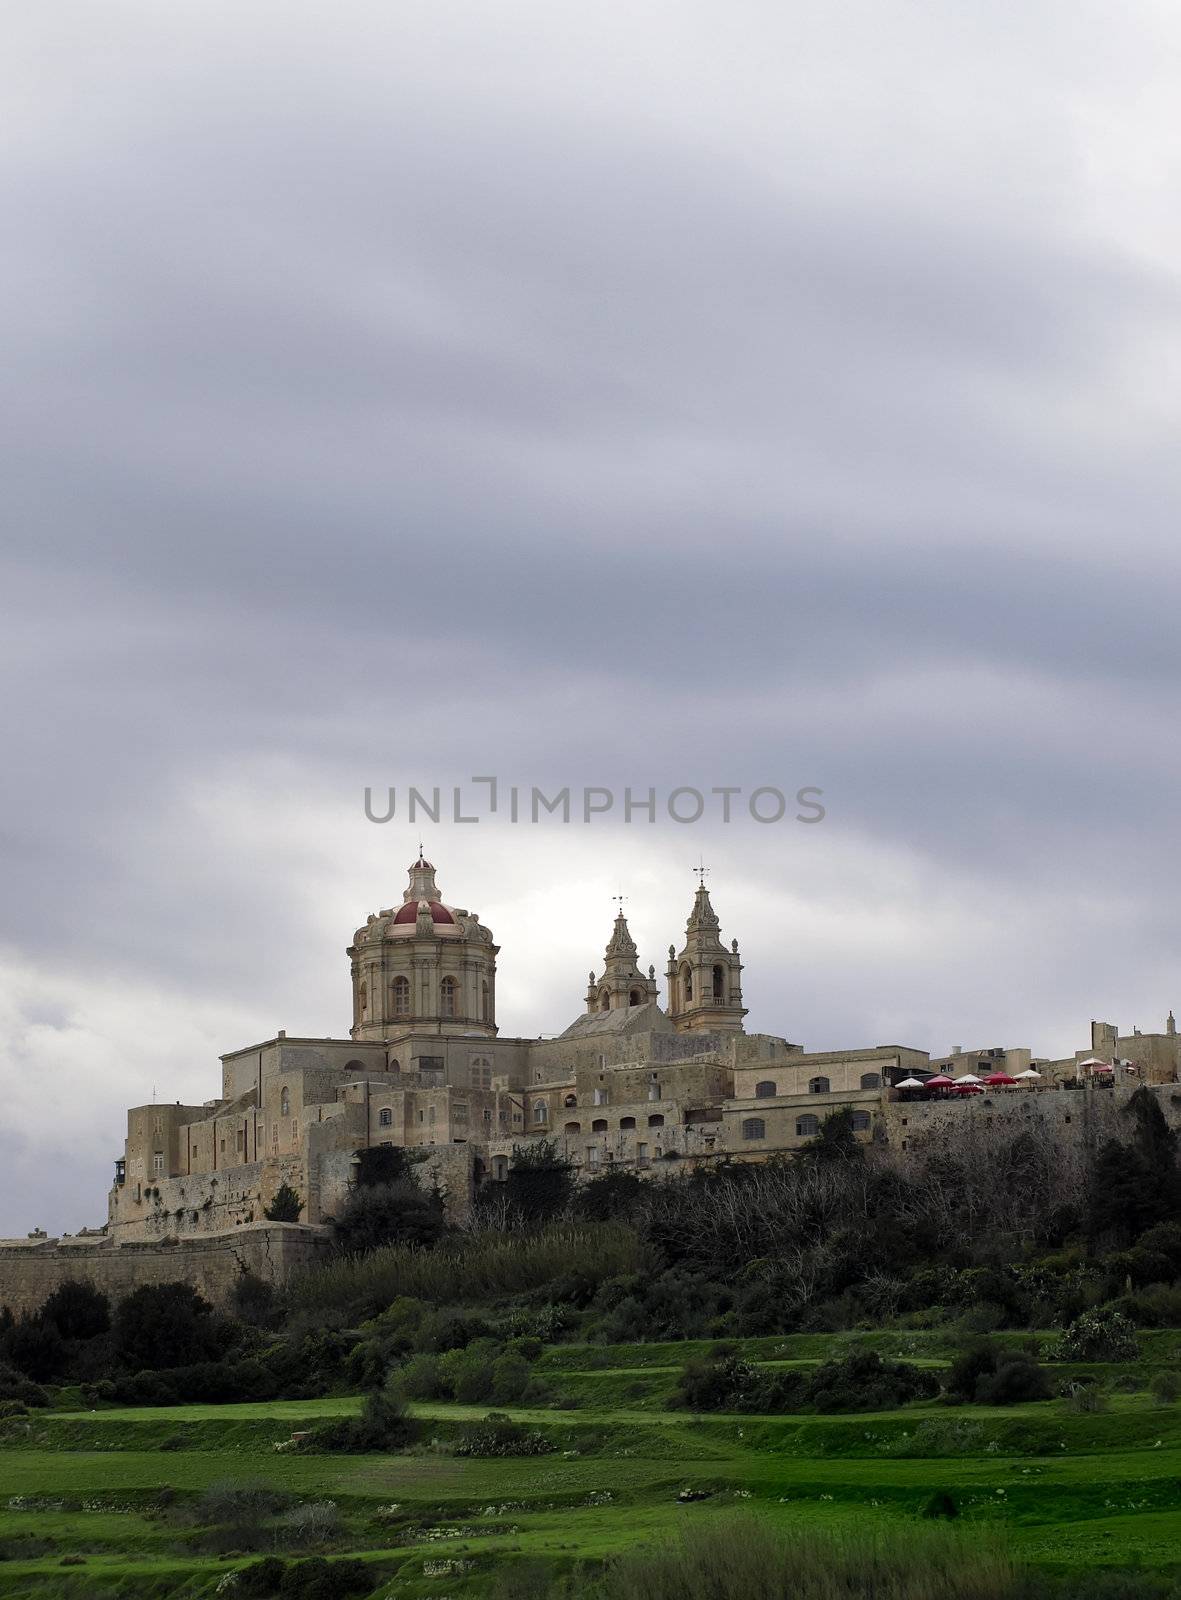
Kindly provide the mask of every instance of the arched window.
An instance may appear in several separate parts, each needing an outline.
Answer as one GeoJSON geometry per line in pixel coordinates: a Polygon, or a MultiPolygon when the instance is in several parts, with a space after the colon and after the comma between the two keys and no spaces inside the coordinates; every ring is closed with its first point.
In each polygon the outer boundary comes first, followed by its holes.
{"type": "Polygon", "coordinates": [[[865,1132],[870,1129],[871,1121],[870,1114],[862,1109],[852,1112],[851,1125],[854,1132],[865,1132]]]}
{"type": "Polygon", "coordinates": [[[481,1018],[484,1023],[490,1022],[491,1018],[491,1010],[489,984],[484,980],[481,985],[481,1018]]]}
{"type": "Polygon", "coordinates": [[[691,1002],[693,998],[693,991],[692,968],[686,963],[681,970],[681,977],[683,997],[686,1002],[691,1002]]]}
{"type": "Polygon", "coordinates": [[[392,995],[392,1008],[394,1016],[408,1016],[410,1012],[410,986],[407,978],[403,975],[398,975],[393,979],[391,991],[392,995]]]}
{"type": "Polygon", "coordinates": [[[564,1098],[563,1105],[568,1108],[576,1107],[578,1102],[576,1094],[567,1094],[564,1098]]]}
{"type": "Polygon", "coordinates": [[[805,1114],[797,1119],[796,1130],[797,1137],[815,1137],[819,1131],[819,1119],[815,1115],[805,1114]]]}
{"type": "Polygon", "coordinates": [[[808,1088],[810,1094],[826,1094],[830,1092],[830,1080],[826,1077],[818,1076],[810,1079],[808,1088]]]}
{"type": "Polygon", "coordinates": [[[719,1001],[725,999],[725,974],[723,966],[719,964],[715,964],[712,969],[712,983],[713,999],[719,1001]]]}
{"type": "Polygon", "coordinates": [[[391,1072],[396,1073],[400,1071],[400,1065],[397,1059],[391,1058],[388,1062],[388,1070],[391,1072]]]}
{"type": "Polygon", "coordinates": [[[534,1103],[533,1110],[533,1119],[536,1124],[542,1124],[546,1122],[548,1117],[548,1107],[545,1101],[539,1100],[534,1103]]]}
{"type": "Polygon", "coordinates": [[[364,1072],[364,1065],[360,1060],[352,1059],[345,1063],[345,1070],[351,1072],[364,1072]]]}
{"type": "Polygon", "coordinates": [[[608,1129],[608,1124],[606,1119],[595,1119],[592,1124],[592,1131],[598,1133],[605,1133],[608,1129]]]}
{"type": "Polygon", "coordinates": [[[634,1117],[622,1117],[619,1124],[621,1131],[634,1130],[636,1126],[636,1121],[634,1117]]]}
{"type": "Polygon", "coordinates": [[[388,1127],[392,1125],[393,1119],[392,1111],[389,1107],[380,1109],[379,1116],[379,1125],[382,1127],[388,1127]]]}
{"type": "Polygon", "coordinates": [[[599,1002],[599,1008],[601,1012],[607,1012],[610,1008],[610,998],[608,990],[603,990],[600,995],[599,1002]]]}
{"type": "Polygon", "coordinates": [[[642,992],[634,989],[629,992],[629,1006],[633,1007],[641,1004],[643,1000],[642,992]]]}
{"type": "Polygon", "coordinates": [[[448,976],[442,980],[440,992],[440,1013],[443,1018],[454,1018],[456,1014],[457,986],[455,978],[448,976]]]}
{"type": "Polygon", "coordinates": [[[284,1086],[281,1091],[280,1104],[280,1114],[287,1117],[290,1113],[290,1093],[288,1088],[284,1086]]]}
{"type": "Polygon", "coordinates": [[[864,1090],[869,1090],[881,1088],[881,1079],[879,1074],[875,1072],[870,1072],[861,1074],[860,1081],[860,1088],[864,1090]]]}
{"type": "Polygon", "coordinates": [[[359,987],[358,996],[359,1012],[362,1017],[366,1016],[368,1003],[368,991],[366,982],[362,981],[359,987]]]}
{"type": "Polygon", "coordinates": [[[742,1137],[745,1140],[765,1139],[765,1123],[763,1118],[749,1118],[743,1120],[741,1127],[742,1137]]]}
{"type": "Polygon", "coordinates": [[[774,1097],[777,1093],[777,1086],[775,1082],[770,1080],[764,1080],[756,1084],[755,1089],[755,1098],[765,1098],[774,1097]]]}
{"type": "Polygon", "coordinates": [[[580,1123],[576,1121],[571,1121],[564,1124],[564,1131],[567,1135],[580,1133],[580,1123]]]}
{"type": "Polygon", "coordinates": [[[650,1115],[647,1119],[647,1125],[650,1127],[664,1127],[665,1119],[663,1115],[658,1113],[650,1115]]]}

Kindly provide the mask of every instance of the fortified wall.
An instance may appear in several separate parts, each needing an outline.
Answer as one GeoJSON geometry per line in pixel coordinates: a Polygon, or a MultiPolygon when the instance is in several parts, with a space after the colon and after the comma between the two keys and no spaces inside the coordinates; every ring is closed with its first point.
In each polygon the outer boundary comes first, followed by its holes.
{"type": "Polygon", "coordinates": [[[189,1283],[218,1308],[228,1308],[234,1285],[244,1273],[252,1273],[279,1288],[300,1271],[323,1259],[330,1249],[331,1230],[299,1224],[266,1222],[239,1226],[228,1232],[117,1243],[108,1236],[82,1239],[41,1239],[0,1241],[0,1303],[16,1314],[35,1311],[56,1287],[68,1280],[87,1281],[116,1301],[142,1286],[180,1280],[189,1283]]]}

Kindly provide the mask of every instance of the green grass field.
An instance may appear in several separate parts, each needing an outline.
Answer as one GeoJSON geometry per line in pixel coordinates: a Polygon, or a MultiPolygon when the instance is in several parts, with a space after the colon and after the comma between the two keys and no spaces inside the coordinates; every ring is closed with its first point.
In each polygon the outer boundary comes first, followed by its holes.
{"type": "MultiPolygon", "coordinates": [[[[212,1484],[262,1481],[305,1501],[334,1501],[343,1521],[326,1553],[357,1554],[372,1565],[374,1595],[453,1597],[486,1593],[497,1570],[531,1556],[566,1564],[666,1538],[697,1519],[738,1506],[789,1530],[917,1527],[923,1506],[939,1490],[955,1497],[961,1528],[988,1528],[1022,1562],[1057,1571],[1133,1565],[1165,1569],[1181,1563],[1181,1406],[1156,1404],[1146,1390],[1153,1369],[1176,1361],[1178,1335],[1146,1335],[1141,1363],[1105,1373],[1133,1373],[1146,1387],[1110,1397],[1103,1411],[1081,1414],[1061,1400],[1001,1408],[922,1404],[887,1413],[832,1416],[691,1416],[668,1405],[677,1370],[693,1346],[553,1347],[538,1364],[561,1407],[506,1409],[555,1444],[552,1454],[471,1460],[450,1453],[464,1422],[486,1416],[488,1405],[420,1404],[423,1440],[407,1455],[332,1456],[274,1448],[310,1424],[358,1409],[358,1399],[40,1413],[5,1424],[0,1466],[0,1596],[209,1595],[244,1555],[202,1551],[183,1509],[212,1484]],[[688,1504],[677,1499],[686,1487],[707,1496],[688,1504]]],[[[809,1338],[746,1341],[746,1353],[762,1361],[814,1361],[841,1341],[809,1338]]],[[[946,1356],[936,1336],[876,1336],[881,1353],[935,1362],[946,1356]]]]}

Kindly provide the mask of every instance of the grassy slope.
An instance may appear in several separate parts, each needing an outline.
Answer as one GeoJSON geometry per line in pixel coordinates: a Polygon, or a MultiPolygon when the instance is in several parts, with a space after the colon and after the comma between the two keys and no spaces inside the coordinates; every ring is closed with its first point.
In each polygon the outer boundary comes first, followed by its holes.
{"type": "MultiPolygon", "coordinates": [[[[407,1595],[478,1594],[491,1564],[531,1552],[561,1560],[605,1554],[639,1540],[665,1535],[712,1507],[742,1504],[786,1526],[892,1525],[915,1516],[936,1489],[953,1493],[965,1520],[1000,1528],[1021,1558],[1057,1564],[1164,1564],[1181,1559],[1181,1407],[1157,1407],[1143,1394],[1119,1397],[1100,1415],[1076,1415],[1062,1402],[1007,1408],[921,1406],[867,1417],[694,1417],[667,1409],[662,1400],[690,1346],[556,1347],[540,1363],[559,1388],[583,1402],[577,1410],[508,1409],[573,1453],[521,1459],[466,1460],[427,1444],[410,1456],[329,1457],[275,1451],[273,1445],[304,1424],[356,1409],[356,1399],[60,1413],[35,1417],[0,1449],[0,1540],[33,1535],[56,1542],[46,1555],[0,1561],[0,1594],[89,1593],[101,1579],[134,1596],[209,1591],[230,1562],[178,1552],[178,1531],[151,1511],[163,1483],[184,1496],[225,1478],[265,1480],[312,1499],[333,1498],[348,1518],[347,1547],[375,1562],[375,1579],[397,1574],[407,1595]],[[424,1575],[423,1563],[453,1557],[477,1563],[466,1575],[424,1575]],[[619,1391],[640,1374],[662,1385],[622,1404],[619,1391]],[[686,1485],[712,1492],[705,1504],[678,1504],[676,1495],[686,1485]],[[61,1569],[64,1550],[87,1552],[85,1569],[61,1569]]],[[[416,1407],[440,1441],[490,1408],[431,1404],[416,1407]]],[[[843,1340],[805,1347],[797,1340],[746,1341],[761,1359],[812,1360],[843,1340]]],[[[908,1335],[877,1336],[884,1354],[939,1357],[936,1338],[908,1335]]],[[[1144,1367],[1166,1363],[1177,1354],[1178,1334],[1149,1335],[1144,1367]]]]}

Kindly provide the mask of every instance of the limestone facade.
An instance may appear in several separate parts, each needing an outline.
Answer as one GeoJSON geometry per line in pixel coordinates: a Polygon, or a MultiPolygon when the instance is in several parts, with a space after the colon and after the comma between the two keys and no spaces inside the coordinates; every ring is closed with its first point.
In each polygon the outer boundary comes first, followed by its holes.
{"type": "Polygon", "coordinates": [[[432,864],[421,855],[411,864],[401,906],[371,915],[348,945],[353,1005],[348,1038],[276,1037],[223,1055],[219,1094],[204,1105],[141,1105],[129,1110],[126,1142],[109,1198],[107,1229],[111,1239],[147,1241],[231,1233],[261,1226],[281,1184],[291,1185],[302,1200],[301,1222],[314,1227],[329,1222],[347,1193],[359,1152],[380,1143],[419,1149],[455,1217],[464,1214],[478,1188],[504,1178],[515,1147],[535,1138],[553,1139],[582,1176],[619,1166],[651,1175],[718,1159],[764,1160],[800,1149],[835,1108],[848,1107],[857,1138],[908,1144],[912,1130],[960,1116],[1029,1116],[1034,1105],[1060,1130],[1072,1125],[1073,1084],[1084,1083],[1088,1095],[1177,1082],[1181,1053],[1172,1016],[1162,1034],[1122,1034],[1110,1024],[1092,1025],[1091,1048],[1054,1062],[1021,1048],[960,1051],[933,1060],[925,1050],[897,1044],[812,1053],[782,1036],[746,1033],[738,941],[725,942],[704,880],[697,886],[680,949],[670,944],[663,1005],[652,966],[644,967],[620,909],[600,966],[591,972],[583,1012],[559,1036],[535,1039],[500,1035],[495,1008],[496,944],[477,916],[443,901],[432,864]],[[896,1089],[903,1080],[1029,1070],[1041,1075],[990,1095],[948,1100],[896,1089]],[[1108,1077],[1095,1077],[1095,1057],[1115,1064],[1108,1077]]]}

